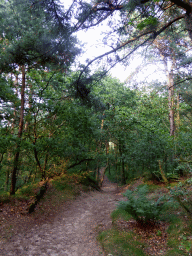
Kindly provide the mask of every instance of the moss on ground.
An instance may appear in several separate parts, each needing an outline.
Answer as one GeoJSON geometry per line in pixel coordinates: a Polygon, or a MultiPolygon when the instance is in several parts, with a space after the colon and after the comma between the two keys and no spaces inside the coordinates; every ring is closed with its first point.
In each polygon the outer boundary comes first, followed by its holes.
{"type": "Polygon", "coordinates": [[[118,230],[119,229],[112,228],[112,229],[102,232],[98,237],[98,239],[102,245],[106,253],[109,253],[115,256],[119,255],[124,256],[130,255],[135,256],[144,256],[148,255],[143,252],[143,248],[145,247],[144,243],[140,242],[138,236],[131,232],[127,232],[118,230]]]}

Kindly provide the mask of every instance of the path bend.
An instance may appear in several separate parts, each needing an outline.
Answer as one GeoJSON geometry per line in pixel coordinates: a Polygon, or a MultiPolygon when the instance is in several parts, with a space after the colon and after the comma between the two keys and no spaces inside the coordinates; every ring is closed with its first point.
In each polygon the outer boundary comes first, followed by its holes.
{"type": "Polygon", "coordinates": [[[117,185],[111,183],[104,177],[102,192],[92,191],[88,193],[84,193],[81,195],[74,201],[69,202],[64,205],[60,214],[55,219],[53,223],[49,223],[34,227],[29,231],[23,234],[22,232],[5,243],[0,245],[0,255],[5,256],[48,256],[46,255],[55,256],[103,256],[105,255],[100,245],[96,240],[98,227],[103,229],[111,227],[111,220],[110,215],[117,205],[118,201],[122,199],[122,195],[118,192],[117,185]]]}

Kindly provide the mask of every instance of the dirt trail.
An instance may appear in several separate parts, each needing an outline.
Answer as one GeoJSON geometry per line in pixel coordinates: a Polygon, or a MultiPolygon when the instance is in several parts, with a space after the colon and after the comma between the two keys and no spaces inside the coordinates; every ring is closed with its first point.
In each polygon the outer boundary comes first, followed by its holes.
{"type": "Polygon", "coordinates": [[[118,192],[116,184],[112,184],[105,178],[103,183],[102,192],[94,191],[88,193],[84,193],[75,200],[64,205],[63,209],[59,215],[58,215],[53,223],[44,224],[40,226],[36,226],[28,232],[23,234],[22,232],[9,240],[8,243],[2,244],[0,246],[0,255],[21,256],[19,255],[28,256],[45,256],[49,255],[54,256],[104,256],[105,254],[96,239],[98,233],[98,229],[104,229],[111,226],[111,220],[110,215],[117,205],[118,201],[122,199],[122,195],[118,192]]]}

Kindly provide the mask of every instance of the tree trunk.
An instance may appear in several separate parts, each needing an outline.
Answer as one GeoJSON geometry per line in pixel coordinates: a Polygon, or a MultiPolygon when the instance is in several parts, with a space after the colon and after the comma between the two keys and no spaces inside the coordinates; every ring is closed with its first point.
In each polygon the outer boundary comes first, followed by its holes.
{"type": "Polygon", "coordinates": [[[6,172],[6,178],[4,190],[7,191],[8,190],[9,178],[9,173],[10,175],[9,171],[9,167],[6,172]]]}
{"type": "Polygon", "coordinates": [[[122,158],[122,184],[125,185],[126,183],[125,170],[124,158],[122,158]]]}
{"type": "MultiPolygon", "coordinates": [[[[29,88],[30,92],[29,90],[28,104],[28,110],[29,108],[28,113],[28,115],[32,113],[29,112],[31,112],[32,104],[31,105],[33,93],[32,89],[32,85],[30,83],[29,88]]],[[[25,126],[25,132],[29,131],[28,130],[29,125],[30,125],[29,121],[26,121],[25,126]]]]}
{"type": "Polygon", "coordinates": [[[170,136],[174,136],[175,134],[175,122],[174,113],[175,115],[174,106],[174,84],[172,70],[170,73],[169,71],[167,75],[168,77],[168,98],[169,114],[170,130],[170,136]]]}
{"type": "Polygon", "coordinates": [[[172,66],[170,71],[168,67],[168,64],[165,53],[164,52],[167,48],[166,44],[159,42],[156,40],[155,39],[154,43],[159,51],[164,64],[167,75],[167,80],[168,80],[167,84],[168,92],[168,102],[169,114],[170,132],[170,136],[174,136],[175,134],[175,128],[174,103],[174,87],[173,72],[173,68],[175,67],[175,63],[174,54],[172,57],[171,55],[169,56],[172,62],[172,66]]]}
{"type": "Polygon", "coordinates": [[[165,173],[163,169],[161,160],[158,160],[160,173],[162,178],[165,184],[166,183],[167,185],[168,181],[166,177],[165,173]]]}
{"type": "Polygon", "coordinates": [[[41,166],[38,156],[38,153],[35,146],[35,142],[33,143],[34,145],[34,153],[35,159],[40,170],[41,174],[41,178],[42,180],[45,179],[44,171],[42,167],[41,166]]]}
{"type": "Polygon", "coordinates": [[[10,172],[11,158],[11,154],[12,153],[8,152],[7,157],[7,161],[8,163],[6,173],[6,178],[4,190],[7,191],[8,191],[8,187],[9,181],[10,172]]]}
{"type": "Polygon", "coordinates": [[[101,187],[104,180],[106,170],[108,166],[108,163],[106,166],[101,169],[101,175],[99,183],[100,188],[101,187]]]}
{"type": "MultiPolygon", "coordinates": [[[[12,168],[11,165],[12,155],[10,150],[9,149],[7,156],[7,161],[8,163],[6,173],[6,178],[4,190],[7,191],[8,191],[9,180],[11,169],[12,168]]],[[[15,104],[14,107],[13,118],[10,125],[11,129],[11,135],[13,135],[14,134],[15,122],[17,115],[17,110],[15,104]]],[[[18,79],[18,74],[16,74],[14,78],[16,79],[13,81],[15,92],[17,98],[19,97],[18,94],[19,96],[18,87],[19,86],[18,79]]],[[[11,79],[13,79],[13,74],[11,74],[11,79]]]]}
{"type": "Polygon", "coordinates": [[[46,153],[44,162],[43,173],[43,177],[41,178],[45,179],[46,177],[46,171],[48,160],[48,154],[46,153]]]}
{"type": "Polygon", "coordinates": [[[120,143],[119,147],[119,151],[121,158],[121,182],[122,184],[126,184],[125,171],[124,157],[123,156],[124,151],[123,148],[124,150],[124,145],[121,145],[120,143]]]}
{"type": "Polygon", "coordinates": [[[180,96],[178,92],[177,97],[177,114],[176,123],[177,121],[176,125],[176,129],[178,129],[180,126],[180,108],[179,110],[180,104],[180,96]]]}
{"type": "Polygon", "coordinates": [[[14,162],[12,174],[11,178],[11,182],[10,195],[14,195],[15,194],[15,190],[17,177],[16,178],[18,168],[19,160],[21,141],[23,130],[24,117],[24,113],[25,95],[25,69],[24,64],[21,68],[22,72],[22,78],[21,95],[21,105],[19,121],[19,126],[18,133],[17,138],[18,136],[18,141],[16,147],[16,152],[14,158],[14,162]]]}
{"type": "Polygon", "coordinates": [[[107,163],[109,174],[110,176],[110,166],[108,154],[109,154],[109,143],[110,142],[106,141],[106,153],[107,159],[107,163]]]}
{"type": "Polygon", "coordinates": [[[189,36],[192,41],[192,13],[188,14],[186,14],[185,17],[185,25],[189,35],[189,36]]]}
{"type": "Polygon", "coordinates": [[[100,178],[100,162],[98,159],[97,163],[96,174],[96,181],[99,182],[100,178]]]}

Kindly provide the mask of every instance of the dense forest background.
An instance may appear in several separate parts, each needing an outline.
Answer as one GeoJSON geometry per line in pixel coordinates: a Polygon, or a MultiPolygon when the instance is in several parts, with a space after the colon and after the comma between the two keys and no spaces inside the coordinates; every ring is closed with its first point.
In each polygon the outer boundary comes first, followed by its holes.
{"type": "Polygon", "coordinates": [[[95,180],[99,180],[99,168],[105,167],[110,178],[114,181],[125,184],[135,178],[142,176],[146,178],[167,183],[182,176],[190,176],[192,168],[192,75],[191,43],[192,37],[192,5],[191,1],[163,1],[159,0],[143,1],[110,1],[72,1],[71,5],[66,7],[64,2],[54,1],[13,0],[7,1],[1,0],[0,11],[0,121],[0,193],[9,192],[12,196],[19,189],[26,185],[49,179],[67,173],[87,173],[95,180]],[[148,84],[135,82],[138,70],[129,76],[125,85],[108,73],[118,62],[126,66],[131,65],[132,57],[140,55],[151,63],[162,63],[167,81],[153,81],[148,84]],[[103,36],[103,43],[111,47],[109,51],[101,54],[93,59],[88,59],[86,64],[78,64],[77,57],[87,50],[77,39],[78,31],[86,31],[99,25],[103,36]],[[105,22],[106,31],[102,31],[102,22],[105,22]]]}

